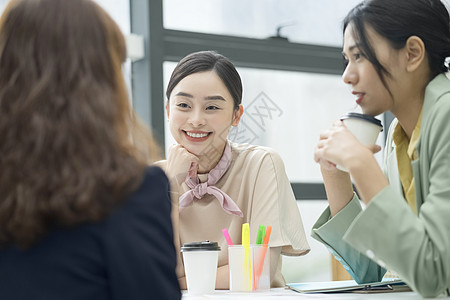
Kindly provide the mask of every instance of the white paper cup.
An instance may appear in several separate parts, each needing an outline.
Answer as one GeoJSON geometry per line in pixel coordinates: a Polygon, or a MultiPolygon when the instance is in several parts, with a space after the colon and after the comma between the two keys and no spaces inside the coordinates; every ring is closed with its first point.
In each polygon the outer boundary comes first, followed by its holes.
{"type": "MultiPolygon", "coordinates": [[[[340,119],[344,124],[347,128],[363,145],[368,146],[375,144],[379,134],[383,129],[383,127],[380,120],[377,119],[372,116],[358,113],[351,112],[344,115],[340,119]]],[[[337,168],[342,171],[349,172],[344,167],[338,165],[337,168]]]]}
{"type": "Polygon", "coordinates": [[[201,242],[185,243],[181,249],[183,256],[186,280],[189,294],[195,295],[210,294],[214,293],[215,287],[218,259],[218,255],[220,248],[216,242],[203,241],[205,242],[201,242]]]}

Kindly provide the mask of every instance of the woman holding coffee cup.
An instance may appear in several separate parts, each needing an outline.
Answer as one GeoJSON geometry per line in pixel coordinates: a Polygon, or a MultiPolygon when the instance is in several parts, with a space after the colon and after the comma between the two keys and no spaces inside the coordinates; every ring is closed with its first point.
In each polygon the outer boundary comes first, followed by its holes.
{"type": "Polygon", "coordinates": [[[168,99],[166,107],[170,130],[177,143],[169,149],[168,159],[158,164],[166,171],[171,182],[173,206],[174,210],[172,216],[175,233],[175,243],[179,256],[177,272],[182,287],[186,288],[182,259],[179,251],[181,246],[186,243],[208,240],[219,243],[221,249],[218,260],[216,288],[228,289],[229,283],[227,244],[222,232],[222,228],[227,228],[232,240],[236,245],[241,243],[242,224],[249,223],[251,235],[255,238],[260,225],[272,225],[272,231],[270,239],[270,256],[272,275],[272,286],[284,286],[284,280],[281,273],[280,254],[301,255],[308,253],[309,248],[296,202],[280,156],[270,148],[230,142],[227,138],[231,126],[237,126],[243,113],[241,78],[232,63],[225,57],[212,51],[201,51],[189,55],[182,59],[175,68],[169,81],[166,95],[168,99]]]}
{"type": "Polygon", "coordinates": [[[449,13],[440,0],[372,0],[362,2],[349,12],[344,21],[344,39],[343,54],[347,63],[343,76],[343,81],[351,86],[357,103],[365,114],[374,116],[390,110],[396,118],[390,126],[384,154],[383,171],[372,154],[381,148],[375,145],[364,146],[352,135],[342,122],[338,121],[328,130],[322,133],[315,151],[315,160],[320,163],[330,207],[320,216],[312,231],[313,237],[328,245],[333,253],[357,282],[380,281],[387,270],[394,271],[414,290],[426,297],[436,296],[450,289],[450,221],[448,217],[450,206],[450,129],[447,122],[450,115],[450,82],[444,73],[449,70],[450,42],[449,13]],[[363,211],[357,198],[352,189],[350,174],[362,199],[368,207],[363,211]],[[349,173],[335,169],[336,165],[343,166],[349,173]]]}

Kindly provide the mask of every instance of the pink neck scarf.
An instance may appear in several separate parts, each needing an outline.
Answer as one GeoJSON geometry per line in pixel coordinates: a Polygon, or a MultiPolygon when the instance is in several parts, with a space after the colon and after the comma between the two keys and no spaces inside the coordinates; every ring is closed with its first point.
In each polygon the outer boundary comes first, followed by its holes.
{"type": "Polygon", "coordinates": [[[206,194],[210,194],[216,197],[220,203],[223,209],[227,213],[243,217],[243,214],[235,202],[223,191],[215,186],[215,185],[228,169],[231,163],[231,147],[228,140],[227,141],[223,155],[218,163],[208,174],[208,180],[201,184],[196,171],[192,174],[188,173],[185,182],[190,189],[190,190],[181,195],[179,199],[179,210],[180,212],[194,201],[194,197],[199,199],[203,198],[206,194]]]}

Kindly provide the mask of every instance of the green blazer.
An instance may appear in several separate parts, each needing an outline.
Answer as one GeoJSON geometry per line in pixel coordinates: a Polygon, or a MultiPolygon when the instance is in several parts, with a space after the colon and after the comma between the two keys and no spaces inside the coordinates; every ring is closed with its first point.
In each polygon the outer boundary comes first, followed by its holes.
{"type": "Polygon", "coordinates": [[[394,145],[392,135],[396,119],[390,127],[384,154],[384,171],[390,185],[377,194],[363,211],[356,194],[347,206],[332,218],[328,207],[321,215],[312,229],[312,237],[325,244],[358,283],[372,282],[381,280],[387,268],[398,274],[411,288],[425,297],[435,297],[450,288],[450,80],[442,73],[434,78],[426,88],[420,136],[417,148],[419,158],[412,163],[415,186],[418,215],[414,214],[404,198],[399,179],[394,145]]]}

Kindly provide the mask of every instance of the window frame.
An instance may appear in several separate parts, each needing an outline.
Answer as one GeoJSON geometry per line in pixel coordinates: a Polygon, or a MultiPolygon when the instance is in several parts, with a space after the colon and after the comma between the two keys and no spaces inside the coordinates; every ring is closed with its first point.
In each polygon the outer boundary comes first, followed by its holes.
{"type": "MultiPolygon", "coordinates": [[[[237,67],[246,67],[260,69],[278,70],[340,75],[343,70],[343,61],[340,47],[293,43],[285,39],[273,38],[259,39],[174,30],[163,28],[163,0],[130,0],[130,8],[131,32],[143,36],[146,55],[144,59],[132,63],[132,82],[133,104],[139,115],[153,128],[155,136],[161,146],[164,147],[164,132],[165,128],[164,109],[164,90],[163,65],[165,61],[177,62],[186,55],[195,51],[208,50],[214,50],[230,58],[237,67]]],[[[297,200],[322,200],[327,199],[323,183],[290,182],[297,200]]],[[[391,113],[385,113],[384,118],[384,124],[389,124],[393,117],[391,113]]]]}

